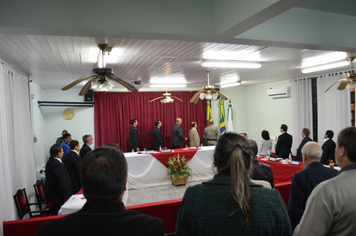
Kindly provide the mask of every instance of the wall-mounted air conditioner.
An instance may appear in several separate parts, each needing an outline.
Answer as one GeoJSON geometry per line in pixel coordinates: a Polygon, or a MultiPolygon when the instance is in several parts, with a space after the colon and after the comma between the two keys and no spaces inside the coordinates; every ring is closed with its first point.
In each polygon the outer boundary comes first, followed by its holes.
{"type": "Polygon", "coordinates": [[[278,88],[272,88],[268,89],[268,97],[275,98],[282,98],[289,97],[291,96],[290,91],[290,87],[282,87],[278,88]]]}

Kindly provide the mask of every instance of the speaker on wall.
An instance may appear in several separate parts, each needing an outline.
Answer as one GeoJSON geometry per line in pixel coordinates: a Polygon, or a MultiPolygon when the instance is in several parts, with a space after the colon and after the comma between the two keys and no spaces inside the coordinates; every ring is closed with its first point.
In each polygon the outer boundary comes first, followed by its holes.
{"type": "Polygon", "coordinates": [[[86,94],[85,93],[84,100],[86,102],[93,102],[93,90],[91,89],[90,88],[86,94]]]}

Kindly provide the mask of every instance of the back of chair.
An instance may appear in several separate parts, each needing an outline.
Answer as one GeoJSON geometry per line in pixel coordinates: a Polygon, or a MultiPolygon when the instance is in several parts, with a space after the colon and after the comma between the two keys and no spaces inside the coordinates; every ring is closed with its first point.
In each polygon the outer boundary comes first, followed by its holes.
{"type": "Polygon", "coordinates": [[[164,143],[166,148],[171,149],[173,148],[172,141],[173,143],[173,140],[171,136],[166,136],[164,139],[164,143]]]}
{"type": "MultiPolygon", "coordinates": [[[[19,219],[22,219],[24,215],[26,215],[30,210],[30,208],[26,192],[24,187],[24,189],[19,189],[13,197],[15,202],[16,208],[18,212],[19,219]]],[[[31,212],[30,215],[31,217],[31,212]]]]}
{"type": "Polygon", "coordinates": [[[153,131],[149,131],[146,135],[146,149],[148,150],[152,150],[153,148],[153,131]]]}
{"type": "Polygon", "coordinates": [[[36,197],[39,204],[39,207],[41,211],[42,209],[42,204],[47,204],[47,202],[44,188],[42,180],[37,180],[35,184],[33,185],[35,192],[36,197]]]}

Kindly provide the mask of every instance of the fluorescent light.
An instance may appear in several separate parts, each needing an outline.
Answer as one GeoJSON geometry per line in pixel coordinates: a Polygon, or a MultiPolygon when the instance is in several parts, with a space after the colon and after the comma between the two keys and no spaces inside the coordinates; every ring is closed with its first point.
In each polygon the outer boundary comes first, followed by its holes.
{"type": "Polygon", "coordinates": [[[204,67],[212,67],[231,68],[248,68],[252,69],[253,68],[258,69],[256,68],[261,68],[261,63],[256,62],[252,62],[234,61],[204,61],[200,64],[204,67]]]}
{"type": "Polygon", "coordinates": [[[239,82],[234,83],[226,84],[219,86],[222,88],[226,88],[231,87],[238,86],[242,83],[238,81],[239,82]]]}
{"type": "Polygon", "coordinates": [[[309,73],[319,71],[330,69],[336,68],[339,67],[343,67],[349,65],[349,62],[347,61],[341,61],[343,62],[338,62],[324,65],[313,67],[308,68],[306,69],[302,69],[301,72],[304,73],[309,73]]]}
{"type": "Polygon", "coordinates": [[[187,83],[185,77],[153,77],[155,78],[151,78],[150,81],[151,84],[165,84],[169,83],[178,84],[182,84],[187,83]]]}
{"type": "Polygon", "coordinates": [[[244,52],[238,51],[240,52],[222,51],[215,51],[211,50],[203,53],[203,57],[204,59],[217,60],[232,60],[251,61],[261,61],[260,51],[254,52],[244,52]]]}
{"type": "Polygon", "coordinates": [[[188,85],[176,84],[151,84],[153,85],[149,85],[149,87],[154,88],[158,88],[165,87],[170,88],[168,87],[173,87],[180,88],[185,87],[188,85]]]}
{"type": "Polygon", "coordinates": [[[325,64],[328,63],[339,61],[345,59],[346,59],[347,55],[345,52],[334,52],[319,56],[306,58],[302,60],[302,66],[303,68],[308,67],[325,64]]]}

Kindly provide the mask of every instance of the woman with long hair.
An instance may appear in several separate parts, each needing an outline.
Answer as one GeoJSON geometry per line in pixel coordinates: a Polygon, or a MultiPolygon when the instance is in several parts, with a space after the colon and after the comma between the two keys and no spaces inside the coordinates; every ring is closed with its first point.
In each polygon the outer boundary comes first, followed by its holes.
{"type": "Polygon", "coordinates": [[[265,156],[266,156],[268,151],[270,155],[272,151],[272,141],[270,139],[269,132],[265,130],[263,130],[261,134],[262,139],[261,139],[259,147],[258,155],[265,156]]]}
{"type": "Polygon", "coordinates": [[[285,205],[278,192],[252,183],[249,178],[249,172],[252,156],[250,152],[248,140],[244,136],[234,133],[225,133],[219,139],[214,152],[214,161],[213,165],[217,168],[217,174],[215,174],[213,179],[188,188],[185,193],[179,211],[175,235],[265,235],[292,235],[290,223],[285,205]]]}

